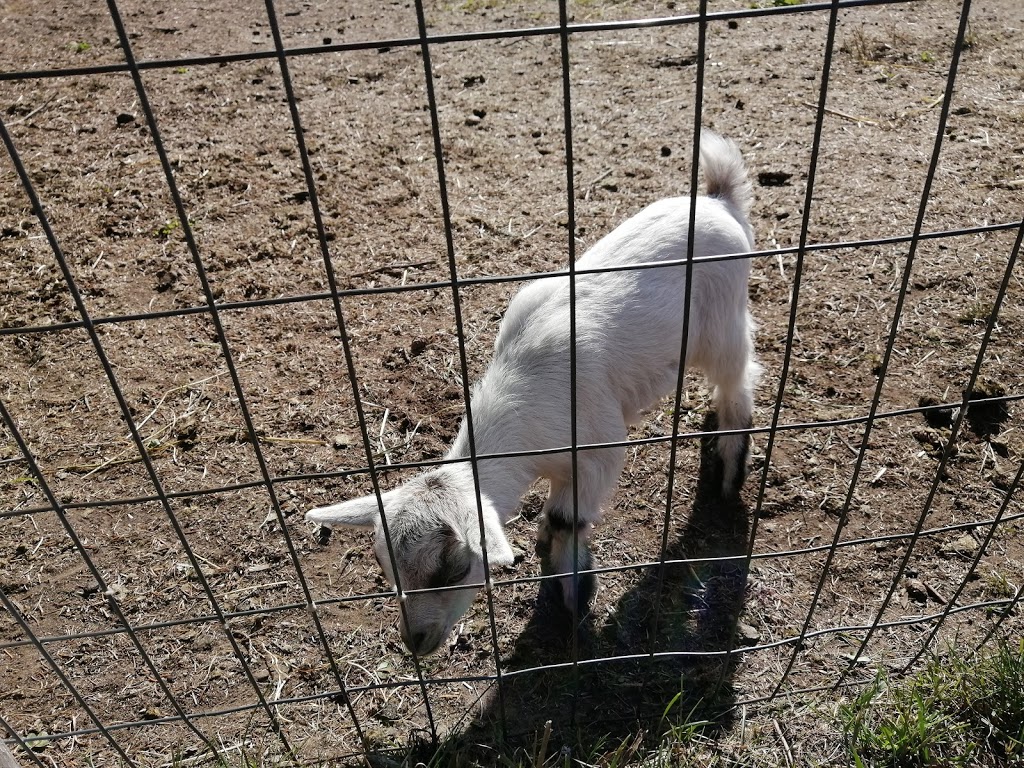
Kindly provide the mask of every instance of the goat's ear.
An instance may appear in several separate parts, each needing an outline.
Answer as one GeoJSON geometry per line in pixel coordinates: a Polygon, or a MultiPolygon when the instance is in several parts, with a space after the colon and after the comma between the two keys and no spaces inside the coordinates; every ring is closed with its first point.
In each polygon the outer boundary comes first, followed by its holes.
{"type": "MultiPolygon", "coordinates": [[[[331,506],[318,508],[306,512],[306,519],[328,526],[374,527],[380,517],[380,509],[376,496],[372,494],[360,498],[339,503],[331,506]]],[[[386,505],[389,494],[383,494],[382,498],[386,505]]]]}
{"type": "MultiPolygon", "coordinates": [[[[484,499],[483,508],[484,530],[489,565],[511,565],[514,561],[514,553],[508,541],[496,510],[484,499]]],[[[472,517],[473,522],[467,534],[468,544],[471,550],[478,556],[482,557],[480,543],[480,533],[477,515],[474,510],[472,517]]]]}

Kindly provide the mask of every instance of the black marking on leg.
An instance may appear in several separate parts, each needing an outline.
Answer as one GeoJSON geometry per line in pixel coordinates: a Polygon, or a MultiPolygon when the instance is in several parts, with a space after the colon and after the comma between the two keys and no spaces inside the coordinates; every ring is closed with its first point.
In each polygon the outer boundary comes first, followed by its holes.
{"type": "Polygon", "coordinates": [[[572,516],[559,509],[549,509],[546,515],[548,525],[552,531],[564,531],[581,530],[587,526],[587,522],[582,519],[578,519],[574,525],[572,516]]]}
{"type": "Polygon", "coordinates": [[[748,435],[742,445],[742,449],[738,458],[738,468],[736,484],[736,491],[742,485],[746,478],[748,470],[748,463],[750,448],[750,440],[748,435]]]}
{"type": "MultiPolygon", "coordinates": [[[[575,577],[577,612],[581,618],[588,613],[590,604],[596,592],[598,583],[597,575],[592,573],[578,573],[574,575],[571,571],[554,579],[548,579],[541,582],[539,593],[542,601],[549,602],[565,613],[571,612],[566,600],[564,585],[566,579],[572,581],[575,577]]],[[[592,558],[589,550],[584,548],[579,554],[578,571],[585,571],[592,569],[592,558]]],[[[547,574],[551,573],[553,569],[549,567],[547,574]]]]}
{"type": "Polygon", "coordinates": [[[748,472],[748,461],[751,442],[749,436],[744,435],[741,445],[741,449],[735,459],[736,463],[735,470],[732,481],[729,488],[723,489],[726,494],[733,496],[737,496],[746,479],[748,472]]]}
{"type": "MultiPolygon", "coordinates": [[[[598,580],[596,574],[588,573],[586,574],[578,574],[577,591],[576,589],[578,614],[582,616],[587,613],[591,601],[596,593],[598,580]]],[[[591,553],[587,549],[580,553],[578,570],[590,570],[593,566],[591,553]]]]}

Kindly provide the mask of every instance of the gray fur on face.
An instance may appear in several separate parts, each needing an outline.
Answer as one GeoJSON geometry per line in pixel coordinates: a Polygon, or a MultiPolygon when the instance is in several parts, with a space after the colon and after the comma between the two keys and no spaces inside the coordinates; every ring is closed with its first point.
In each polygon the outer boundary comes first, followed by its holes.
{"type": "Polygon", "coordinates": [[[403,590],[433,588],[453,585],[467,576],[472,564],[472,555],[453,523],[467,518],[463,496],[450,487],[445,477],[438,473],[430,473],[407,487],[410,497],[403,506],[388,516],[389,530],[396,558],[402,567],[401,574],[403,590]],[[403,514],[405,505],[417,509],[417,514],[403,514]]]}

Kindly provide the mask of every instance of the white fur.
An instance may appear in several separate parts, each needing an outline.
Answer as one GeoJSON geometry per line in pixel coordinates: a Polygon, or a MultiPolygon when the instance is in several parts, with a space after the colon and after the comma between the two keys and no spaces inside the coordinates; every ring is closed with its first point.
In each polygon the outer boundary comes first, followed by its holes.
{"type": "MultiPolygon", "coordinates": [[[[676,387],[683,325],[686,270],[685,265],[575,276],[577,445],[624,442],[629,425],[676,387]]],[[[478,512],[470,462],[459,462],[425,473],[444,493],[432,496],[418,478],[383,497],[389,527],[403,531],[403,547],[395,547],[403,590],[418,589],[442,566],[441,544],[445,536],[421,533],[450,528],[458,537],[454,560],[466,553],[473,565],[459,584],[480,584],[484,579],[478,515],[483,515],[489,565],[511,563],[512,555],[502,527],[515,513],[521,496],[539,476],[551,482],[540,536],[550,573],[566,574],[559,581],[567,606],[582,597],[573,577],[571,453],[564,451],[541,455],[480,460],[478,466],[483,509],[478,512]]],[[[493,362],[471,393],[476,455],[561,448],[571,445],[569,277],[564,275],[539,280],[523,288],[511,301],[497,337],[493,362]]],[[[752,351],[752,323],[747,307],[748,259],[693,264],[685,367],[701,369],[716,389],[715,400],[720,430],[744,429],[751,425],[752,389],[758,370],[752,351]]],[[[705,131],[700,154],[710,196],[697,198],[693,255],[699,257],[753,251],[753,234],[747,218],[753,195],[741,156],[732,142],[705,131]]],[[[686,259],[690,197],[656,201],[603,238],[577,262],[577,270],[686,259]]],[[[585,544],[622,471],[624,447],[578,451],[577,511],[580,570],[590,566],[585,544]]],[[[433,652],[473,599],[470,589],[404,596],[402,639],[417,653],[433,652]]],[[[307,518],[329,525],[373,525],[377,532],[375,549],[387,577],[395,584],[375,496],[310,511],[307,518]]],[[[717,437],[724,493],[735,493],[745,474],[746,434],[717,437]]],[[[465,420],[447,458],[469,458],[469,439],[465,420]]]]}

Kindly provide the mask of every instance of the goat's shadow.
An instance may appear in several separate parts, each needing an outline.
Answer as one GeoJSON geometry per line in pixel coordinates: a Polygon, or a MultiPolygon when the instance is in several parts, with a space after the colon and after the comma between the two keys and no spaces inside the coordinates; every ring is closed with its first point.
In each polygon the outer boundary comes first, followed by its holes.
{"type": "MultiPolygon", "coordinates": [[[[524,748],[533,755],[537,738],[551,720],[548,755],[565,748],[581,750],[584,756],[602,745],[612,749],[641,730],[655,743],[671,725],[700,719],[726,723],[734,700],[731,681],[737,655],[720,653],[735,648],[738,619],[743,609],[747,577],[743,559],[679,563],[645,569],[636,583],[624,593],[606,619],[597,622],[592,614],[582,622],[577,641],[580,665],[572,667],[571,619],[545,595],[538,598],[533,615],[503,663],[501,691],[492,688],[469,727],[449,736],[442,748],[463,751],[477,745],[503,742],[506,749],[524,748]],[[607,657],[615,659],[591,664],[586,660],[607,657]]],[[[723,499],[710,437],[702,440],[698,485],[693,507],[677,539],[669,541],[665,560],[739,557],[746,553],[749,531],[746,505],[739,499],[723,499]]],[[[704,427],[711,432],[716,428],[711,416],[704,427]]]]}

